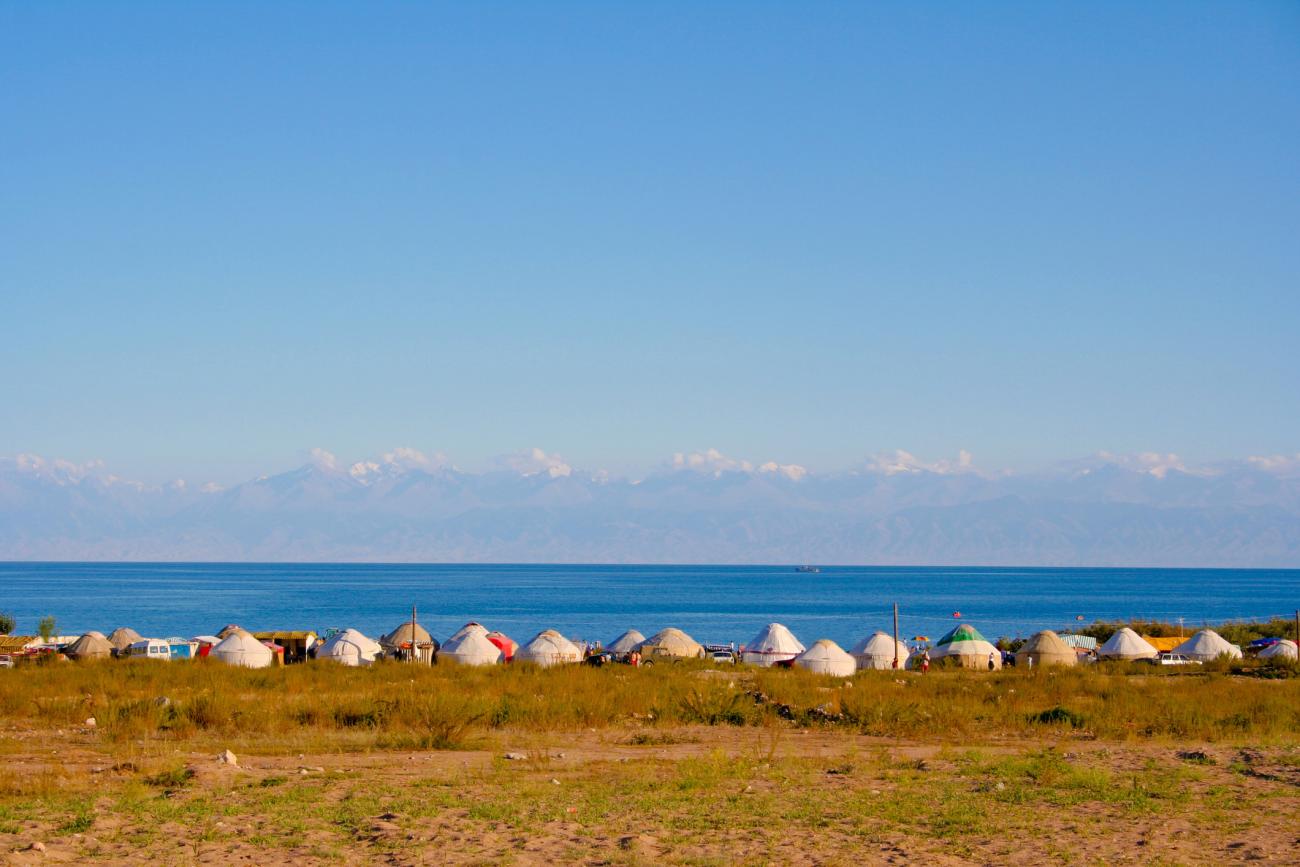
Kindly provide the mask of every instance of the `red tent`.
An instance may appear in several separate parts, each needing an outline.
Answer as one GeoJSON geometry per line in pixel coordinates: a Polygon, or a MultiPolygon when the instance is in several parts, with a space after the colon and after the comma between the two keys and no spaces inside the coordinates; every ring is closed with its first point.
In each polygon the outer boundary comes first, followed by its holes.
{"type": "Polygon", "coordinates": [[[512,661],[518,648],[517,642],[502,633],[498,631],[488,632],[485,637],[502,652],[504,662],[508,662],[512,661]]]}

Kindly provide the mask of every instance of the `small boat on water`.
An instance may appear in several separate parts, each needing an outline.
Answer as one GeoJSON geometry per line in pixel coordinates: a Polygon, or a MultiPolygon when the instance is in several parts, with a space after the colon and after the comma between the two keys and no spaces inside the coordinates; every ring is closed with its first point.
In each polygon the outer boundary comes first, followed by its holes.
{"type": "Polygon", "coordinates": [[[810,565],[797,566],[795,572],[804,573],[816,574],[821,572],[820,567],[810,565]]]}

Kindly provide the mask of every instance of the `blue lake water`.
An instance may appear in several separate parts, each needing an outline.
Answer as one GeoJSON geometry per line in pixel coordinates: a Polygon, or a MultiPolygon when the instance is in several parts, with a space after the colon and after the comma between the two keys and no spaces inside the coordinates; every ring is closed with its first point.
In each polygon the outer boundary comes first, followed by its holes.
{"type": "Polygon", "coordinates": [[[607,642],[629,627],[649,634],[667,625],[682,628],[702,642],[745,642],[769,621],[784,622],[806,643],[826,636],[846,646],[876,629],[890,629],[892,603],[900,604],[901,634],[937,636],[954,625],[954,611],[989,637],[1023,635],[1041,628],[1065,629],[1096,619],[1158,618],[1189,625],[1291,614],[1300,603],[1300,570],[825,567],[820,574],[800,574],[791,567],[734,566],[262,564],[0,563],[0,609],[17,616],[19,632],[34,632],[38,617],[54,615],[63,634],[128,625],[149,637],[211,633],[232,622],[250,629],[355,627],[372,636],[392,630],[418,605],[420,622],[441,640],[471,618],[524,642],[542,628],[555,628],[572,637],[607,642]]]}

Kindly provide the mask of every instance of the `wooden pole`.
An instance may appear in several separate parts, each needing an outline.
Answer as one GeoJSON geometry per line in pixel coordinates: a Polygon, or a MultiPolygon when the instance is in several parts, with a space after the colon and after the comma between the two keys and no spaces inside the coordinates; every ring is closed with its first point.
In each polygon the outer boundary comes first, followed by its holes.
{"type": "Polygon", "coordinates": [[[415,604],[412,605],[412,614],[411,623],[412,627],[411,634],[411,653],[410,660],[413,664],[416,660],[416,655],[418,652],[416,638],[416,632],[417,614],[415,604]]]}
{"type": "Polygon", "coordinates": [[[894,602],[893,609],[893,617],[894,657],[893,668],[898,670],[899,666],[898,645],[898,604],[894,602]]]}
{"type": "Polygon", "coordinates": [[[1295,611],[1296,631],[1296,639],[1297,645],[1300,645],[1300,610],[1295,611]]]}

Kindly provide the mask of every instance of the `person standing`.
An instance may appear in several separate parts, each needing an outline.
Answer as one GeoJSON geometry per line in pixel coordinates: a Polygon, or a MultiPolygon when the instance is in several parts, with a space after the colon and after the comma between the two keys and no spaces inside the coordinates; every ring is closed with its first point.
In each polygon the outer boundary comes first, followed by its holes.
{"type": "Polygon", "coordinates": [[[992,650],[988,657],[988,670],[991,671],[995,670],[995,654],[992,650]]]}
{"type": "Polygon", "coordinates": [[[921,667],[922,673],[927,673],[930,667],[930,656],[928,648],[923,653],[921,667]]]}

